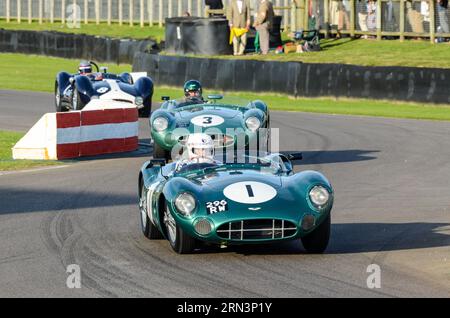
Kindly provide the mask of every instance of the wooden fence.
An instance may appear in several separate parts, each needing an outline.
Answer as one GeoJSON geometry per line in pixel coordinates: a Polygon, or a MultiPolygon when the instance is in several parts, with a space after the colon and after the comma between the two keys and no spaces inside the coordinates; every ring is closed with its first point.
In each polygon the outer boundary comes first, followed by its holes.
{"type": "MultiPolygon", "coordinates": [[[[352,37],[359,36],[371,36],[380,40],[385,37],[396,37],[402,41],[407,37],[422,37],[429,38],[434,44],[436,38],[450,37],[448,29],[450,13],[449,9],[442,11],[435,0],[381,0],[370,2],[366,0],[272,0],[276,14],[283,16],[281,29],[290,30],[310,29],[311,25],[327,36],[331,34],[348,35],[352,37]],[[369,3],[372,11],[371,28],[368,28],[369,17],[368,8],[369,3]],[[390,15],[386,13],[392,11],[390,15]]],[[[187,11],[193,16],[207,16],[211,13],[224,13],[231,0],[223,0],[225,6],[224,10],[213,11],[204,5],[204,0],[0,0],[0,18],[8,22],[29,23],[36,21],[40,23],[91,23],[98,24],[103,23],[145,27],[156,25],[162,27],[166,17],[183,16],[187,11]]],[[[255,13],[259,0],[250,0],[252,7],[252,16],[255,13]]]]}

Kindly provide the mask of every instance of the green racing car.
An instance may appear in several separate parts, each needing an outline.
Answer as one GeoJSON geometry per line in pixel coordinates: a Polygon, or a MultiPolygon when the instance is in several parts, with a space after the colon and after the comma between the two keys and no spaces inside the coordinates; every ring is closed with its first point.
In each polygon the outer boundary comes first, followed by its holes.
{"type": "Polygon", "coordinates": [[[214,139],[216,149],[222,149],[226,150],[232,148],[236,150],[247,149],[262,151],[268,151],[270,135],[270,116],[268,107],[262,100],[248,101],[232,97],[225,98],[221,95],[208,95],[207,99],[188,104],[184,99],[172,100],[168,97],[163,97],[164,101],[159,109],[153,111],[150,120],[151,136],[154,142],[153,149],[153,158],[158,159],[175,160],[183,146],[188,135],[195,133],[206,133],[214,139]]]}
{"type": "Polygon", "coordinates": [[[233,159],[222,163],[222,157],[211,163],[202,163],[187,165],[177,170],[177,161],[166,165],[166,160],[154,159],[146,162],[140,170],[138,183],[140,216],[143,234],[149,239],[166,238],[175,252],[182,254],[192,252],[203,243],[225,246],[236,244],[259,244],[301,239],[304,247],[309,253],[323,253],[327,246],[330,234],[331,218],[330,214],[333,203],[333,189],[330,183],[321,173],[314,171],[293,172],[293,161],[301,159],[301,154],[282,155],[266,153],[255,157],[245,153],[234,153],[233,159]]]}

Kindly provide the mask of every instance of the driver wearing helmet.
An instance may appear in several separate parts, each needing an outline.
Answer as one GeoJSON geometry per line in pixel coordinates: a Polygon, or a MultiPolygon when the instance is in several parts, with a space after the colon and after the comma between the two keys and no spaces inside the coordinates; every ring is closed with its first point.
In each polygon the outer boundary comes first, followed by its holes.
{"type": "Polygon", "coordinates": [[[202,86],[200,82],[196,80],[188,80],[184,85],[184,90],[185,102],[181,103],[178,105],[179,107],[197,104],[201,104],[205,103],[205,102],[202,95],[202,86]]]}
{"type": "Polygon", "coordinates": [[[91,80],[98,81],[103,79],[103,77],[102,73],[93,73],[92,70],[92,65],[90,62],[86,61],[81,61],[78,68],[79,75],[81,75],[88,76],[91,80]]]}
{"type": "Polygon", "coordinates": [[[215,164],[219,163],[214,159],[214,143],[212,139],[209,135],[202,133],[195,133],[190,135],[189,134],[186,144],[186,148],[183,154],[184,159],[178,160],[175,170],[178,171],[184,167],[188,165],[195,164],[215,164]]]}
{"type": "Polygon", "coordinates": [[[83,75],[88,76],[92,74],[92,66],[90,62],[86,61],[81,61],[79,65],[79,66],[78,70],[80,75],[83,75]]]}

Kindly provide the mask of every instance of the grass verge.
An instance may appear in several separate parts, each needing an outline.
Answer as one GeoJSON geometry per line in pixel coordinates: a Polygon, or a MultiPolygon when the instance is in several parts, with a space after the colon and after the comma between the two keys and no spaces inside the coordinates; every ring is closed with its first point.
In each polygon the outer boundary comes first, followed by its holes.
{"type": "MultiPolygon", "coordinates": [[[[279,94],[260,94],[248,92],[226,92],[226,96],[235,96],[249,101],[260,99],[267,103],[270,109],[276,111],[294,111],[318,113],[368,116],[398,118],[415,119],[440,120],[450,121],[450,105],[443,105],[416,103],[397,102],[382,100],[353,99],[324,97],[325,98],[295,98],[279,94]]],[[[162,96],[169,96],[172,98],[177,98],[182,95],[182,89],[170,87],[159,87],[155,90],[154,101],[160,101],[162,96]]],[[[205,90],[204,96],[218,91],[205,90]]]]}
{"type": "MultiPolygon", "coordinates": [[[[450,120],[450,106],[427,104],[371,100],[361,99],[311,98],[294,98],[283,95],[270,93],[264,94],[248,92],[232,93],[225,94],[248,100],[262,99],[268,104],[271,110],[296,111],[336,114],[374,116],[401,118],[442,120],[450,120]]],[[[37,56],[31,56],[19,54],[0,54],[0,65],[4,65],[3,71],[0,75],[0,88],[7,89],[53,92],[54,79],[57,72],[61,70],[75,71],[79,61],[37,56]]],[[[157,86],[155,89],[154,102],[160,101],[162,96],[166,95],[177,98],[183,95],[182,88],[174,88],[157,86]]],[[[131,65],[108,65],[111,72],[131,71],[131,65]]],[[[205,91],[205,96],[213,91],[205,91]]]]}
{"type": "Polygon", "coordinates": [[[53,161],[26,160],[12,160],[12,152],[11,148],[23,137],[24,133],[18,132],[0,131],[0,171],[20,170],[38,167],[58,165],[62,164],[61,162],[53,161]]]}
{"type": "MultiPolygon", "coordinates": [[[[63,71],[73,73],[77,72],[79,60],[74,60],[59,58],[20,54],[0,53],[0,65],[2,65],[2,72],[0,72],[0,88],[4,89],[25,90],[32,91],[53,92],[55,79],[58,72],[63,71]]],[[[131,71],[131,65],[100,64],[109,67],[109,71],[113,73],[119,73],[127,71],[131,71]]]]}
{"type": "Polygon", "coordinates": [[[46,23],[40,24],[35,21],[30,24],[26,21],[19,23],[13,21],[8,23],[4,20],[0,20],[0,28],[11,30],[21,30],[44,31],[53,31],[77,34],[83,34],[116,38],[148,39],[154,40],[159,43],[164,39],[165,33],[165,29],[158,26],[149,26],[147,25],[141,28],[139,25],[130,26],[128,23],[121,26],[117,23],[109,25],[106,23],[101,23],[98,25],[94,23],[87,24],[81,23],[79,28],[72,28],[69,24],[53,23],[46,23]]]}
{"type": "MultiPolygon", "coordinates": [[[[345,39],[321,39],[321,46],[322,50],[318,52],[279,54],[270,53],[266,56],[260,55],[250,54],[240,57],[226,55],[216,56],[213,58],[230,59],[259,60],[289,62],[290,61],[309,63],[325,63],[348,64],[366,66],[404,66],[417,67],[440,68],[450,68],[450,43],[432,44],[424,40],[408,40],[402,43],[397,40],[385,40],[381,41],[371,40],[343,38],[345,39]]],[[[190,57],[205,57],[207,56],[192,55],[190,57]]]]}
{"type": "MultiPolygon", "coordinates": [[[[380,41],[365,39],[358,39],[345,38],[341,39],[321,39],[322,51],[317,52],[282,54],[277,55],[272,53],[266,56],[250,54],[242,57],[228,56],[216,56],[216,58],[233,59],[237,58],[241,59],[260,60],[293,61],[309,63],[332,63],[351,64],[367,66],[402,66],[421,67],[450,68],[450,43],[431,44],[428,39],[418,40],[406,40],[402,43],[398,40],[384,40],[380,41]]],[[[109,25],[105,23],[96,24],[92,23],[86,25],[81,23],[79,28],[72,28],[67,24],[56,23],[52,24],[48,23],[39,24],[36,20],[30,24],[26,21],[19,23],[12,21],[8,23],[4,20],[0,20],[0,28],[15,30],[54,31],[70,33],[106,36],[116,38],[126,38],[143,39],[150,38],[159,42],[163,41],[165,36],[165,28],[154,25],[142,27],[138,25],[131,26],[125,23],[121,26],[116,23],[109,25]]],[[[282,33],[283,41],[289,40],[287,33],[282,33]]],[[[194,57],[203,57],[198,55],[194,57]]]]}

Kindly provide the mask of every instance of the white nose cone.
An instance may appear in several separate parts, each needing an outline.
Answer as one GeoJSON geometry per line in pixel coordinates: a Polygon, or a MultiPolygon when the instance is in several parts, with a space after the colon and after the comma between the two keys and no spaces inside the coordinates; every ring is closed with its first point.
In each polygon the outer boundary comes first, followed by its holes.
{"type": "Polygon", "coordinates": [[[269,185],[264,183],[251,181],[246,181],[232,184],[226,187],[223,192],[226,197],[231,200],[239,203],[250,204],[257,204],[266,202],[272,200],[277,194],[276,189],[269,185]]]}

